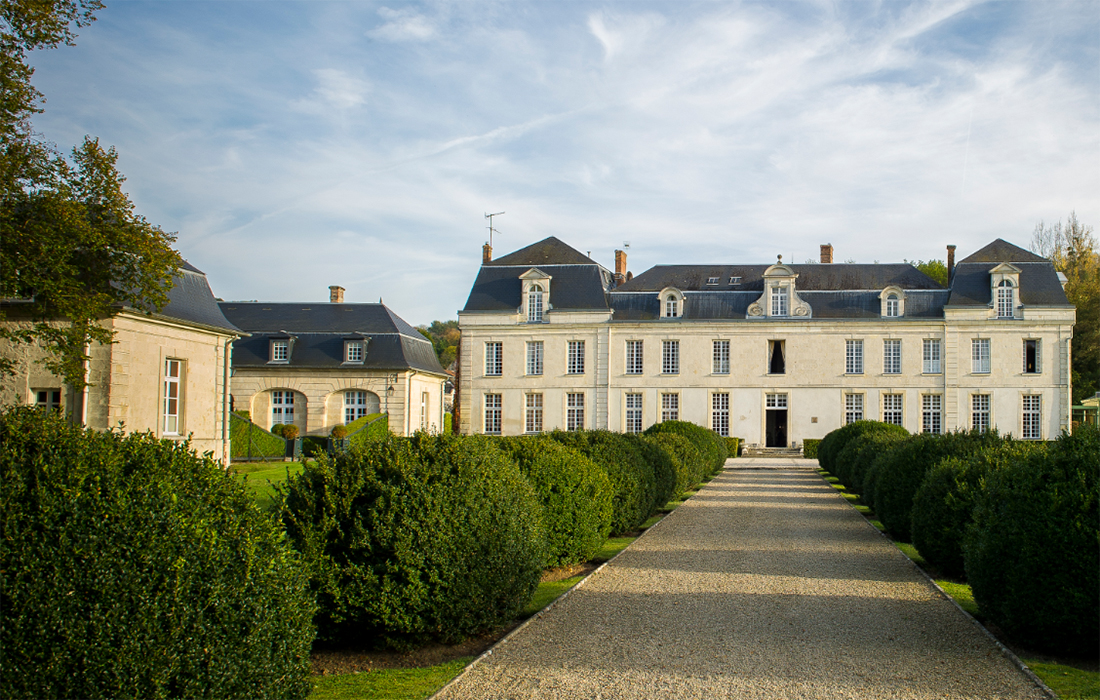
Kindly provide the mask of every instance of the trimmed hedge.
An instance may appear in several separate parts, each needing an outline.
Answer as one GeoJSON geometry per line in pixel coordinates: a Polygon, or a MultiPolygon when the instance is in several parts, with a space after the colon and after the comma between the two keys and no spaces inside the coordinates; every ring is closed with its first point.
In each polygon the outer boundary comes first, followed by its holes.
{"type": "Polygon", "coordinates": [[[836,458],[834,476],[838,477],[851,492],[863,494],[865,478],[880,457],[897,443],[911,437],[905,429],[895,425],[881,424],[882,427],[863,431],[847,442],[836,458]]]}
{"type": "Polygon", "coordinates": [[[646,435],[646,440],[668,454],[676,474],[675,487],[666,502],[679,497],[699,483],[708,475],[709,471],[700,451],[696,448],[692,442],[682,435],[671,432],[646,435]]]}
{"type": "Polygon", "coordinates": [[[877,421],[864,420],[854,422],[832,431],[823,438],[818,446],[818,458],[820,466],[831,473],[835,472],[837,456],[847,443],[856,436],[868,431],[880,430],[888,424],[877,421]]]}
{"type": "Polygon", "coordinates": [[[1100,509],[1100,433],[1095,426],[1080,425],[1072,436],[1064,434],[1047,449],[990,473],[973,509],[973,522],[964,539],[965,567],[976,601],[984,613],[1013,639],[1054,652],[1065,652],[1095,658],[1100,646],[1100,509]]]}
{"type": "Polygon", "coordinates": [[[153,435],[87,431],[34,409],[17,408],[0,415],[0,570],[4,571],[0,620],[0,697],[131,697],[152,698],[209,697],[305,698],[311,692],[309,651],[313,636],[313,603],[299,558],[283,541],[279,526],[257,508],[240,484],[212,460],[195,456],[187,444],[156,440],[153,435]]]}
{"type": "MultiPolygon", "coordinates": [[[[240,459],[250,456],[254,458],[281,458],[285,456],[286,450],[286,440],[280,436],[265,430],[244,418],[230,418],[230,444],[231,458],[240,459]]],[[[281,428],[281,424],[274,427],[281,428]]]]}
{"type": "Polygon", "coordinates": [[[532,486],[542,506],[541,520],[545,528],[547,551],[547,566],[556,567],[589,560],[596,554],[609,534],[612,514],[612,495],[611,484],[605,472],[592,461],[575,450],[542,436],[498,437],[498,443],[517,464],[532,486]]]}
{"type": "Polygon", "coordinates": [[[880,521],[893,537],[906,542],[910,541],[911,516],[914,498],[928,472],[942,460],[952,456],[967,456],[1000,444],[1003,439],[994,431],[958,431],[944,434],[919,434],[901,443],[875,461],[872,483],[874,510],[880,521]]]}
{"type": "Polygon", "coordinates": [[[821,439],[803,439],[803,457],[806,459],[818,459],[818,450],[819,446],[822,441],[821,439]]]}
{"type": "Polygon", "coordinates": [[[913,543],[925,560],[948,576],[960,578],[965,575],[962,543],[965,531],[972,521],[972,513],[975,501],[990,473],[1027,459],[1032,454],[1046,448],[1044,443],[1014,441],[1007,437],[1004,443],[987,448],[967,457],[949,457],[939,462],[926,476],[914,498],[911,519],[911,531],[913,543]]]}
{"type": "MultiPolygon", "coordinates": [[[[680,435],[689,440],[701,455],[706,465],[707,475],[720,471],[730,453],[727,444],[727,438],[723,438],[714,431],[687,421],[665,421],[653,425],[645,431],[644,435],[653,435],[670,433],[680,435]]],[[[737,455],[735,446],[733,455],[737,455]]]]}
{"type": "Polygon", "coordinates": [[[610,481],[613,492],[613,511],[611,529],[612,535],[632,531],[647,519],[661,503],[657,504],[657,484],[653,468],[641,447],[644,443],[637,437],[603,430],[587,431],[564,431],[556,430],[546,434],[549,438],[579,451],[604,469],[610,481]]]}
{"type": "Polygon", "coordinates": [[[278,501],[289,539],[310,564],[311,582],[320,606],[316,618],[319,638],[326,641],[348,641],[402,649],[430,641],[455,642],[510,620],[528,602],[540,579],[545,562],[545,545],[540,506],[531,486],[516,464],[485,436],[435,436],[419,434],[411,438],[384,436],[309,464],[280,489],[278,501]]]}

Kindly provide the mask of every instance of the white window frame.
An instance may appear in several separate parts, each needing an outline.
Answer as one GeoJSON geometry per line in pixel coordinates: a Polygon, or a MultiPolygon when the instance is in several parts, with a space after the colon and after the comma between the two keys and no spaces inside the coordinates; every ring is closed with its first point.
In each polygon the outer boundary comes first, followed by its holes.
{"type": "Polygon", "coordinates": [[[938,374],[942,373],[942,343],[940,339],[923,339],[923,373],[928,374],[938,374]]]}
{"type": "Polygon", "coordinates": [[[674,421],[679,420],[679,393],[662,393],[661,398],[661,421],[674,421]]]}
{"type": "Polygon", "coordinates": [[[712,371],[715,374],[730,374],[730,340],[714,340],[712,356],[713,360],[712,371]]]}
{"type": "Polygon", "coordinates": [[[164,397],[162,415],[162,434],[177,436],[182,434],[182,417],[183,409],[182,382],[184,368],[184,364],[182,360],[166,357],[164,373],[164,397]]]}
{"type": "Polygon", "coordinates": [[[291,390],[272,390],[271,407],[272,426],[279,424],[294,424],[294,407],[295,403],[294,396],[295,392],[291,390]]]}
{"type": "Polygon", "coordinates": [[[584,430],[585,426],[585,397],[583,393],[567,393],[566,430],[573,431],[584,430]]]}
{"type": "Polygon", "coordinates": [[[527,321],[531,323],[539,323],[543,321],[544,313],[544,292],[542,286],[538,284],[532,284],[528,290],[528,296],[527,321]]]}
{"type": "Polygon", "coordinates": [[[776,285],[771,288],[771,316],[785,317],[789,315],[789,291],[787,286],[783,285],[776,285]]]}
{"type": "Polygon", "coordinates": [[[922,432],[933,434],[942,434],[943,430],[942,417],[942,412],[943,398],[941,394],[926,394],[922,396],[922,432]]]}
{"type": "Polygon", "coordinates": [[[576,375],[581,375],[585,373],[585,341],[581,340],[575,340],[567,342],[567,374],[576,375]]]}
{"type": "Polygon", "coordinates": [[[643,340],[626,340],[626,369],[625,374],[636,375],[643,374],[644,368],[643,340]]]}
{"type": "Polygon", "coordinates": [[[711,395],[711,429],[715,432],[724,437],[729,437],[729,408],[730,404],[729,400],[730,396],[728,392],[716,392],[711,395]]]}
{"type": "Polygon", "coordinates": [[[863,355],[863,339],[854,340],[850,339],[846,340],[845,363],[845,374],[864,374],[863,355]]]}
{"type": "Polygon", "coordinates": [[[289,340],[271,340],[271,362],[289,362],[289,340]]]}
{"type": "Polygon", "coordinates": [[[853,423],[864,419],[864,394],[858,393],[845,394],[845,425],[853,423]]]}
{"type": "Polygon", "coordinates": [[[362,417],[368,416],[368,409],[367,392],[360,390],[344,391],[344,424],[349,424],[362,417]]]}
{"type": "Polygon", "coordinates": [[[886,298],[886,302],[885,317],[899,317],[900,313],[900,300],[897,294],[891,292],[886,298]]]}
{"type": "Polygon", "coordinates": [[[679,314],[679,310],[678,299],[676,295],[670,293],[665,297],[664,312],[664,318],[676,318],[679,314]]]}
{"type": "Polygon", "coordinates": [[[971,426],[972,430],[977,430],[986,431],[990,429],[992,424],[991,419],[991,394],[971,394],[971,426]]]}
{"type": "Polygon", "coordinates": [[[543,341],[527,341],[526,345],[527,351],[527,355],[526,372],[527,376],[538,376],[543,374],[543,341]]]}
{"type": "Polygon", "coordinates": [[[345,344],[345,362],[349,363],[362,364],[365,358],[364,347],[364,341],[347,341],[345,344]]]}
{"type": "Polygon", "coordinates": [[[643,429],[643,395],[639,393],[627,393],[624,398],[625,402],[625,432],[630,433],[641,433],[643,429]]]}
{"type": "Polygon", "coordinates": [[[502,419],[502,394],[491,394],[484,394],[484,410],[483,433],[501,435],[502,419]]]}
{"type": "Polygon", "coordinates": [[[662,374],[679,374],[680,368],[679,340],[662,340],[662,374]]]}
{"type": "Polygon", "coordinates": [[[773,393],[765,395],[765,409],[788,409],[788,395],[784,393],[773,393]]]}
{"type": "Polygon", "coordinates": [[[991,339],[987,338],[974,338],[972,341],[972,374],[990,374],[991,370],[991,339]]]}
{"type": "Polygon", "coordinates": [[[900,426],[904,426],[904,394],[883,393],[882,396],[882,422],[900,426]]]}
{"type": "Polygon", "coordinates": [[[902,354],[901,356],[902,344],[901,339],[884,339],[883,344],[883,374],[900,374],[902,365],[902,354]]]}
{"type": "Polygon", "coordinates": [[[1014,318],[1015,304],[1015,288],[1011,281],[1007,279],[1003,279],[998,283],[996,295],[996,314],[998,319],[1009,319],[1014,318]]]}
{"type": "Polygon", "coordinates": [[[428,428],[429,417],[428,414],[428,405],[430,401],[430,393],[426,391],[421,393],[420,414],[420,429],[425,432],[428,428]]]}
{"type": "Polygon", "coordinates": [[[1035,394],[1022,395],[1021,439],[1028,440],[1042,440],[1042,396],[1035,394]]]}
{"type": "Polygon", "coordinates": [[[500,341],[489,341],[485,343],[485,376],[502,376],[503,362],[503,343],[500,341]]]}
{"type": "Polygon", "coordinates": [[[543,393],[529,393],[525,395],[525,432],[528,434],[537,434],[543,431],[543,393]]]}

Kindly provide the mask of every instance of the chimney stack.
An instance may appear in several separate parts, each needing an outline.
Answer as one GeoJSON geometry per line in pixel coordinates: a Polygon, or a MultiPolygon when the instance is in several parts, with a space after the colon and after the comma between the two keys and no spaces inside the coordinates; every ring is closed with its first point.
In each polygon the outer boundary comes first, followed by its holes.
{"type": "Polygon", "coordinates": [[[615,269],[614,278],[617,286],[625,283],[626,279],[627,256],[625,250],[615,250],[615,269]]]}
{"type": "Polygon", "coordinates": [[[955,264],[955,255],[956,245],[947,245],[947,261],[948,285],[950,286],[953,276],[953,272],[955,264]]]}
{"type": "Polygon", "coordinates": [[[330,292],[330,303],[343,303],[344,299],[344,288],[336,285],[329,286],[330,292]]]}
{"type": "Polygon", "coordinates": [[[492,247],[487,242],[483,246],[483,257],[482,264],[484,265],[489,264],[492,260],[492,247]]]}
{"type": "Polygon", "coordinates": [[[820,264],[831,264],[833,261],[833,248],[831,244],[822,244],[820,247],[820,264]]]}

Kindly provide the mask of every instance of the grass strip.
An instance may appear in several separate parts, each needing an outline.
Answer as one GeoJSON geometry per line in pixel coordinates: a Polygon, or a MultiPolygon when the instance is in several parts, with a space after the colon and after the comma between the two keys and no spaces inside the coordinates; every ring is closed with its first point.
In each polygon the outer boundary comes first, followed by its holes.
{"type": "Polygon", "coordinates": [[[1055,691],[1061,700],[1094,700],[1100,697],[1100,672],[1082,670],[1067,665],[1043,662],[1031,659],[1023,659],[1024,663],[1048,686],[1055,691]]]}
{"type": "Polygon", "coordinates": [[[633,537],[613,537],[607,539],[592,560],[596,564],[608,561],[632,543],[637,538],[633,537]]]}
{"type": "Polygon", "coordinates": [[[463,657],[439,665],[421,668],[387,669],[341,675],[314,677],[314,688],[309,700],[423,700],[436,692],[463,670],[474,657],[463,657]]]}
{"type": "Polygon", "coordinates": [[[297,462],[285,462],[281,460],[269,462],[243,463],[234,464],[231,468],[231,474],[241,479],[249,493],[262,510],[269,510],[274,507],[273,494],[273,484],[285,482],[289,475],[296,475],[302,471],[303,465],[297,462]]]}
{"type": "Polygon", "coordinates": [[[520,619],[525,619],[537,613],[585,578],[585,573],[570,578],[554,581],[540,583],[532,598],[520,614],[520,619]]]}

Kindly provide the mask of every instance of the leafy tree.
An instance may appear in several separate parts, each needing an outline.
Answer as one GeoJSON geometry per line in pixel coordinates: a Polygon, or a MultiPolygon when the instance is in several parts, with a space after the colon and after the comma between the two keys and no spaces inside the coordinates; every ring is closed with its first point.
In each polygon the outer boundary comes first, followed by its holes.
{"type": "MultiPolygon", "coordinates": [[[[98,0],[4,0],[0,5],[0,102],[0,216],[0,297],[22,301],[11,306],[19,323],[0,326],[0,337],[15,343],[39,342],[52,353],[43,363],[76,389],[84,388],[85,349],[90,342],[111,343],[114,334],[99,322],[127,307],[150,311],[162,309],[181,261],[172,245],[176,237],[154,226],[138,215],[121,186],[125,178],[116,171],[117,151],[100,147],[98,140],[88,137],[72,151],[71,162],[39,138],[30,127],[30,116],[40,111],[41,94],[29,83],[34,70],[25,61],[30,50],[73,44],[72,26],[87,26],[102,5],[98,0]]],[[[12,361],[0,358],[0,371],[13,372],[12,361]]]]}
{"type": "Polygon", "coordinates": [[[1075,212],[1071,212],[1065,224],[1060,221],[1049,227],[1040,221],[1033,234],[1032,250],[1052,261],[1056,269],[1066,276],[1065,292],[1069,300],[1076,308],[1076,324],[1071,342],[1072,362],[1072,394],[1074,403],[1090,397],[1100,388],[1100,255],[1092,226],[1085,226],[1078,221],[1075,212]]]}
{"type": "Polygon", "coordinates": [[[945,263],[941,260],[931,259],[927,261],[918,260],[914,261],[905,261],[933,279],[944,287],[948,286],[948,271],[945,263]]]}
{"type": "Polygon", "coordinates": [[[425,337],[431,341],[441,365],[446,368],[456,361],[460,334],[457,320],[443,321],[432,321],[430,326],[419,326],[418,329],[425,337]]]}

